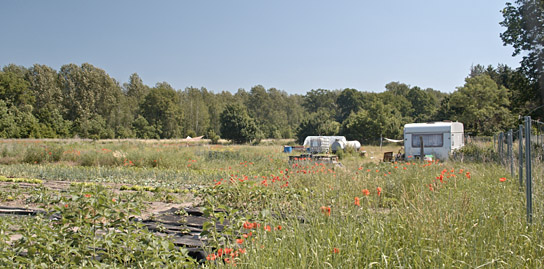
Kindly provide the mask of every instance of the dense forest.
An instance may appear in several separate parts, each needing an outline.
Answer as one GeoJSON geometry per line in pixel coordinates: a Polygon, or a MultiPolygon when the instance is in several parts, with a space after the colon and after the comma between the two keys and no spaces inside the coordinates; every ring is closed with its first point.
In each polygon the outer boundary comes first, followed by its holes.
{"type": "Polygon", "coordinates": [[[204,88],[187,88],[179,91],[164,81],[152,87],[145,85],[137,74],[132,74],[127,83],[121,84],[101,69],[86,63],[80,66],[73,64],[64,65],[57,71],[48,66],[36,64],[28,68],[15,65],[5,65],[0,73],[0,138],[62,138],[75,137],[99,139],[108,138],[179,138],[189,136],[221,137],[239,142],[257,141],[262,138],[296,138],[300,141],[307,135],[341,135],[367,143],[374,141],[381,136],[395,138],[402,137],[402,127],[405,123],[447,120],[463,122],[467,131],[477,135],[489,135],[494,132],[516,126],[518,115],[526,115],[530,109],[538,106],[529,80],[521,72],[502,65],[495,68],[478,65],[472,67],[464,85],[450,94],[395,82],[388,83],[383,92],[364,92],[353,89],[333,90],[319,89],[311,90],[304,95],[290,94],[275,88],[266,89],[259,84],[248,91],[241,89],[233,94],[226,91],[214,93],[204,88]]]}
{"type": "Polygon", "coordinates": [[[256,85],[248,91],[241,89],[234,93],[226,91],[215,93],[203,88],[175,89],[165,81],[152,86],[145,85],[136,73],[131,75],[127,83],[121,84],[101,69],[87,63],[81,65],[67,64],[56,70],[45,65],[36,64],[28,68],[12,64],[5,65],[0,72],[0,138],[68,138],[75,137],[99,139],[110,138],[130,138],[161,139],[204,136],[215,141],[220,137],[239,143],[256,142],[263,138],[296,138],[299,142],[309,135],[342,135],[368,144],[382,137],[401,138],[404,123],[446,120],[463,122],[466,132],[475,135],[490,135],[497,131],[516,127],[521,115],[529,115],[539,119],[544,115],[544,68],[544,1],[516,0],[513,4],[508,2],[502,11],[504,19],[500,24],[507,29],[500,35],[504,45],[511,45],[514,49],[513,55],[524,55],[519,68],[513,69],[504,65],[492,66],[472,65],[464,84],[450,94],[397,82],[387,83],[383,92],[366,92],[355,89],[314,89],[303,95],[289,94],[283,90],[256,85]]]}

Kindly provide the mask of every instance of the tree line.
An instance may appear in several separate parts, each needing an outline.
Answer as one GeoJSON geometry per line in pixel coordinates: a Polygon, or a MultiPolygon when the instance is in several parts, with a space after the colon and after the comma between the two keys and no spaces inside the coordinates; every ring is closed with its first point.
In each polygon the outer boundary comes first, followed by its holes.
{"type": "Polygon", "coordinates": [[[165,81],[151,87],[144,84],[138,74],[132,74],[127,83],[120,84],[103,70],[88,63],[63,65],[58,71],[45,65],[37,64],[27,68],[13,64],[5,65],[0,72],[0,138],[66,138],[75,137],[99,139],[110,138],[129,138],[162,139],[204,136],[215,141],[220,137],[239,143],[256,142],[263,138],[294,138],[301,143],[307,135],[340,135],[366,143],[374,142],[382,136],[392,138],[402,138],[402,126],[407,123],[448,120],[463,122],[466,132],[476,135],[486,135],[517,126],[520,115],[530,115],[539,119],[544,115],[544,74],[543,70],[544,62],[544,1],[516,0],[513,4],[508,2],[502,11],[504,19],[500,24],[507,29],[501,35],[504,45],[514,46],[514,55],[524,54],[520,68],[513,69],[505,65],[491,66],[473,65],[463,85],[450,94],[397,82],[387,83],[383,92],[366,92],[355,89],[314,89],[303,95],[289,94],[282,90],[256,85],[248,91],[241,89],[234,94],[227,91],[216,93],[200,88],[175,89],[165,81]]]}
{"type": "Polygon", "coordinates": [[[299,142],[309,135],[341,135],[364,142],[373,142],[381,136],[396,138],[402,137],[402,126],[407,123],[448,120],[464,122],[467,131],[479,135],[485,135],[514,126],[518,115],[522,115],[537,104],[529,90],[532,82],[520,71],[501,65],[497,67],[476,65],[472,67],[464,85],[452,93],[445,93],[397,82],[388,83],[383,92],[365,92],[354,89],[333,90],[321,89],[312,90],[303,95],[292,94],[273,88],[266,89],[259,84],[248,91],[241,89],[233,94],[227,91],[214,93],[204,88],[189,87],[179,91],[164,81],[152,87],[144,84],[138,74],[132,74],[127,83],[121,84],[111,77],[103,70],[87,63],[80,65],[70,64],[62,66],[59,71],[44,65],[36,64],[28,68],[11,64],[3,67],[0,73],[0,138],[62,138],[75,137],[99,139],[110,138],[129,138],[162,139],[201,136],[212,138],[218,136],[238,142],[258,141],[263,138],[296,138],[299,142]]]}

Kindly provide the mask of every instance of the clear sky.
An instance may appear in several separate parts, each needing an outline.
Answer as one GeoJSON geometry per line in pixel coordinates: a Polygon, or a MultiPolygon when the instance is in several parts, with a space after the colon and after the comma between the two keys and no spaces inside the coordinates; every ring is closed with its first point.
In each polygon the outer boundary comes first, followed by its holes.
{"type": "Polygon", "coordinates": [[[0,65],[15,64],[29,67],[35,63],[47,65],[57,70],[63,65],[70,63],[81,64],[87,62],[104,70],[121,83],[127,82],[131,73],[138,73],[146,85],[154,86],[158,82],[166,81],[178,90],[188,87],[204,87],[214,92],[227,91],[236,92],[240,87],[248,90],[255,85],[303,94],[313,89],[336,89],[353,88],[363,91],[383,91],[385,84],[394,81],[450,93],[463,84],[472,64],[506,64],[514,68],[519,66],[519,58],[511,58],[512,48],[503,46],[499,35],[504,29],[499,25],[506,0],[417,0],[353,1],[293,0],[259,1],[254,0],[174,1],[101,0],[83,1],[3,0],[0,6],[0,65]]]}

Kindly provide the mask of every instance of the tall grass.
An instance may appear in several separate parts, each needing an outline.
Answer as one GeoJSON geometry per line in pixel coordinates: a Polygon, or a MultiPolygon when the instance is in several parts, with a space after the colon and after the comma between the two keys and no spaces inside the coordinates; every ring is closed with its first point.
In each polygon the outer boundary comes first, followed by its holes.
{"type": "Polygon", "coordinates": [[[217,253],[219,247],[243,248],[246,253],[225,262],[224,257],[205,263],[211,267],[232,266],[232,262],[243,268],[364,268],[368,267],[479,268],[483,267],[536,268],[544,267],[544,248],[542,202],[542,164],[534,163],[534,216],[532,224],[527,223],[525,212],[525,195],[516,176],[512,178],[504,166],[493,163],[479,162],[381,163],[384,151],[397,151],[399,147],[363,147],[368,152],[365,158],[349,154],[342,159],[342,167],[312,162],[289,163],[280,146],[211,146],[187,147],[134,143],[106,144],[93,143],[59,144],[64,152],[58,161],[46,160],[40,163],[23,163],[24,149],[14,145],[21,153],[5,153],[21,161],[11,165],[0,165],[0,175],[70,181],[86,181],[174,188],[199,186],[197,194],[201,197],[205,207],[225,207],[233,232],[211,248],[206,249],[211,253],[217,253]],[[245,228],[241,225],[246,221],[262,224],[260,228],[245,228]],[[86,153],[90,161],[81,161],[86,153]],[[269,231],[262,228],[267,226],[274,227],[269,231]],[[125,159],[133,162],[127,165],[125,159]],[[160,164],[152,165],[158,159],[160,164]]]}

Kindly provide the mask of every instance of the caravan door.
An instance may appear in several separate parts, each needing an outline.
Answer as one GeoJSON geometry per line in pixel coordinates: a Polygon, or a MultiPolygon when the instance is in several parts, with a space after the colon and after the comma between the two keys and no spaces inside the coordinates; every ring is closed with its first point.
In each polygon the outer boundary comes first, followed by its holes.
{"type": "MultiPolygon", "coordinates": [[[[413,156],[412,155],[412,151],[411,144],[412,135],[410,134],[405,133],[404,136],[404,148],[405,158],[408,158],[408,156],[413,156]]],[[[410,157],[411,158],[413,157],[410,157]]]]}

